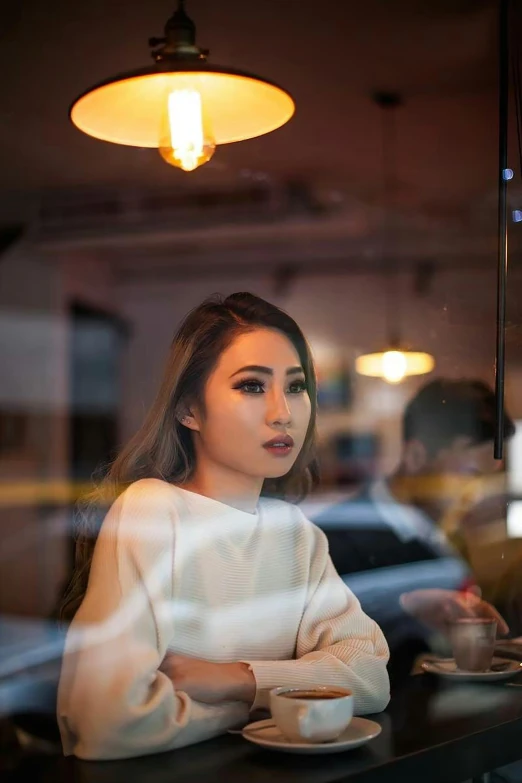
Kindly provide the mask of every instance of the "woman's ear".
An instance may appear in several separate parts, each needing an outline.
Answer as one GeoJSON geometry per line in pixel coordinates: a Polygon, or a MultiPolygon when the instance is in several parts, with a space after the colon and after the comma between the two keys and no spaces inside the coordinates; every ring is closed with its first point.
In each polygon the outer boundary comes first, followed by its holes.
{"type": "Polygon", "coordinates": [[[189,429],[195,431],[199,431],[199,425],[196,418],[191,411],[185,411],[179,413],[176,417],[181,424],[189,429]]]}

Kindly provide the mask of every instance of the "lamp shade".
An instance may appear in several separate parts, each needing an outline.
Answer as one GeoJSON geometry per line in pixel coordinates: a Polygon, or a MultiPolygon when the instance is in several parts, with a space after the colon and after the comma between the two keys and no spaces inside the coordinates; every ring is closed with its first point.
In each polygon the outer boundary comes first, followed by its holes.
{"type": "Polygon", "coordinates": [[[435,361],[432,355],[425,352],[405,350],[391,347],[389,350],[362,355],[356,358],[356,371],[362,375],[381,378],[389,383],[400,383],[405,377],[426,374],[432,371],[435,366],[435,361]]]}
{"type": "Polygon", "coordinates": [[[167,94],[175,90],[195,90],[199,93],[213,131],[214,140],[217,145],[245,140],[268,133],[285,124],[294,115],[295,105],[290,95],[276,84],[248,73],[223,67],[209,65],[206,61],[180,61],[160,63],[138,70],[122,74],[93,87],[76,99],[70,110],[70,118],[79,129],[95,138],[123,145],[154,148],[160,146],[160,130],[167,94]]]}

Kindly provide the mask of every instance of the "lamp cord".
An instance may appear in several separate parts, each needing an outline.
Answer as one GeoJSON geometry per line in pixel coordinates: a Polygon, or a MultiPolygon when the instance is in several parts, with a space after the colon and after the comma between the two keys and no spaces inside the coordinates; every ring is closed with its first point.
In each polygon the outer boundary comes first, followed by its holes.
{"type": "Polygon", "coordinates": [[[396,109],[400,104],[400,97],[393,93],[377,93],[374,98],[381,110],[382,147],[381,148],[383,182],[383,200],[385,215],[381,254],[384,266],[384,273],[386,277],[385,296],[385,311],[386,339],[390,345],[398,344],[400,340],[400,298],[399,271],[396,253],[396,234],[393,223],[392,210],[396,205],[397,179],[396,153],[397,149],[396,109]]]}

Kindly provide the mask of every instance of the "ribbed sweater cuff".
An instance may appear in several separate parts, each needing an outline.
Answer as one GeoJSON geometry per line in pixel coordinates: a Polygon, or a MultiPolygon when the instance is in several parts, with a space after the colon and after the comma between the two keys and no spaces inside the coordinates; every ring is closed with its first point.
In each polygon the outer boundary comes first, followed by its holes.
{"type": "Polygon", "coordinates": [[[308,668],[307,664],[299,660],[289,660],[285,661],[241,661],[249,666],[256,680],[256,697],[250,710],[263,709],[269,709],[269,694],[271,689],[284,686],[299,687],[307,688],[323,684],[316,682],[317,670],[313,665],[308,668]]]}

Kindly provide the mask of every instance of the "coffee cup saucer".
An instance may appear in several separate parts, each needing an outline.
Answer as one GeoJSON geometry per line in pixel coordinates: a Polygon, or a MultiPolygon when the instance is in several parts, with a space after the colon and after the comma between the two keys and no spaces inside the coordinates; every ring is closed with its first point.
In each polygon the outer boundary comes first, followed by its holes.
{"type": "Polygon", "coordinates": [[[459,670],[453,658],[437,658],[433,657],[423,661],[421,667],[425,672],[449,679],[455,679],[460,681],[475,682],[492,682],[508,680],[514,677],[522,671],[522,662],[494,656],[490,670],[482,672],[472,672],[459,670]]]}
{"type": "Polygon", "coordinates": [[[352,750],[365,744],[379,735],[382,729],[378,723],[364,718],[354,717],[350,723],[337,740],[324,743],[301,743],[288,740],[282,733],[272,719],[259,721],[250,724],[243,728],[242,735],[246,740],[262,747],[278,751],[297,754],[332,754],[352,750]]]}

